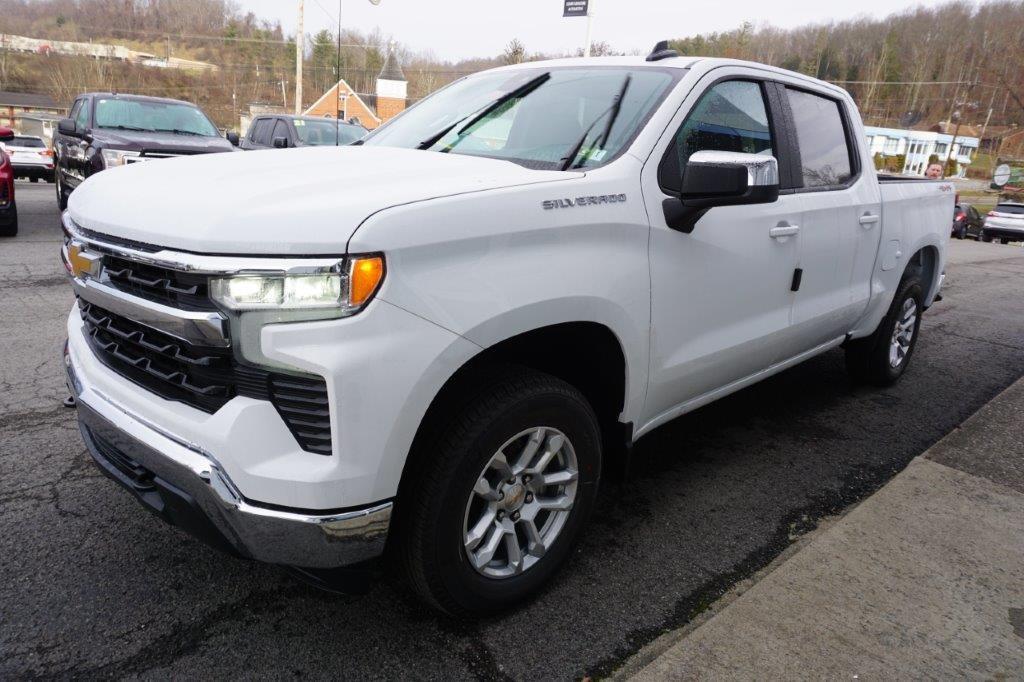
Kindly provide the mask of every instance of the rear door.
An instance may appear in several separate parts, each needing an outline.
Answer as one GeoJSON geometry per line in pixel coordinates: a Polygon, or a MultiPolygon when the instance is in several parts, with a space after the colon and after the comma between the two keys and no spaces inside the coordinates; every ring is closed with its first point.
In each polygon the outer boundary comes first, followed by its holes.
{"type": "MultiPolygon", "coordinates": [[[[777,127],[770,102],[771,87],[753,69],[733,67],[714,70],[689,93],[642,172],[644,198],[652,226],[649,255],[651,272],[651,348],[649,388],[645,412],[648,419],[659,423],[686,409],[684,404],[753,374],[793,352],[789,336],[792,295],[790,289],[797,258],[797,233],[801,214],[801,196],[790,192],[771,204],[716,207],[703,216],[689,234],[668,228],[662,203],[678,196],[680,180],[690,154],[700,150],[734,151],[778,156],[788,146],[786,130],[777,127]]],[[[786,160],[780,159],[780,172],[786,160]]]]}
{"type": "Polygon", "coordinates": [[[870,281],[881,232],[881,197],[873,172],[863,172],[859,145],[864,136],[854,130],[854,116],[848,111],[846,102],[830,92],[808,89],[801,85],[779,84],[780,99],[788,110],[795,136],[794,157],[798,159],[799,181],[794,191],[801,199],[801,227],[798,239],[799,287],[794,296],[793,323],[798,352],[806,351],[848,333],[867,306],[870,296],[870,281]]]}

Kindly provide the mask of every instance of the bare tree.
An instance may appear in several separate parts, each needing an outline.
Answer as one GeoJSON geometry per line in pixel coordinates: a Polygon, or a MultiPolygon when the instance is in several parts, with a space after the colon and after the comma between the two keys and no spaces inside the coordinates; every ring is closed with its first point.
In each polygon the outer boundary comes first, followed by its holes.
{"type": "Polygon", "coordinates": [[[506,46],[502,55],[502,59],[505,64],[517,64],[526,61],[526,50],[524,46],[519,40],[514,38],[506,46]]]}

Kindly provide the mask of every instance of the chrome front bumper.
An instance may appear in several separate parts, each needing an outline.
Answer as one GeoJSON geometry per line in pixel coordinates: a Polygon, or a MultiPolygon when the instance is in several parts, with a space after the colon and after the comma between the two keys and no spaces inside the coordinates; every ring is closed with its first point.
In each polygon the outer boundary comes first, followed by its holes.
{"type": "Polygon", "coordinates": [[[212,455],[137,416],[94,389],[88,391],[65,350],[66,381],[77,402],[80,429],[87,448],[103,472],[129,490],[144,505],[166,521],[181,527],[212,545],[248,558],[271,563],[310,568],[331,568],[355,564],[383,553],[393,505],[390,501],[364,508],[331,512],[270,508],[245,499],[212,455]]]}

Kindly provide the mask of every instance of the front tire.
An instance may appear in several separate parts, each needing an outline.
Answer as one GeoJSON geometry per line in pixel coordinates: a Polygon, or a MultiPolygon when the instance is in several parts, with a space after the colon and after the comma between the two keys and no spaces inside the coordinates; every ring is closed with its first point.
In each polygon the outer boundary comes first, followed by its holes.
{"type": "Polygon", "coordinates": [[[846,343],[846,368],[854,381],[883,387],[895,384],[905,372],[915,348],[919,332],[924,296],[919,274],[915,272],[904,277],[885,317],[871,336],[846,343]]]}
{"type": "Polygon", "coordinates": [[[992,237],[983,233],[980,240],[986,243],[991,243],[993,239],[992,237]]]}
{"type": "Polygon", "coordinates": [[[13,237],[17,236],[19,227],[18,224],[18,216],[16,202],[10,209],[13,215],[10,223],[5,226],[0,226],[0,237],[13,237]]]}
{"type": "Polygon", "coordinates": [[[420,597],[436,608],[453,616],[479,616],[511,607],[537,592],[566,560],[593,507],[601,469],[601,440],[597,417],[579,390],[554,377],[528,369],[518,368],[481,379],[461,403],[464,407],[446,419],[424,451],[400,493],[397,523],[399,548],[406,580],[420,597]]]}
{"type": "Polygon", "coordinates": [[[68,196],[64,188],[64,184],[60,177],[59,171],[55,171],[55,188],[59,210],[63,211],[67,209],[68,201],[68,196]]]}

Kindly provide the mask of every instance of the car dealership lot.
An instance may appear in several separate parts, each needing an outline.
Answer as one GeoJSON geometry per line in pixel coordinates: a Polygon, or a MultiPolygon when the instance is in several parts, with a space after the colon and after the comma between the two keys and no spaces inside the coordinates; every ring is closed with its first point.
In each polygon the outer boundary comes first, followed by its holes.
{"type": "Polygon", "coordinates": [[[59,405],[65,394],[60,357],[64,323],[72,298],[57,257],[60,232],[53,186],[17,183],[21,235],[0,242],[0,303],[4,345],[0,364],[0,602],[0,676],[235,675],[244,670],[261,676],[442,677],[565,677],[605,672],[665,629],[683,623],[731,585],[773,559],[794,535],[867,495],[1024,372],[1024,248],[953,241],[944,300],[926,314],[914,364],[901,384],[886,390],[851,388],[844,375],[842,351],[834,351],[674,422],[640,442],[636,452],[644,463],[633,481],[608,485],[601,495],[593,524],[569,566],[537,600],[504,617],[471,624],[443,620],[426,611],[391,580],[382,580],[361,596],[335,596],[299,584],[279,569],[222,556],[138,510],[129,495],[103,477],[85,454],[71,411],[59,405]]]}

